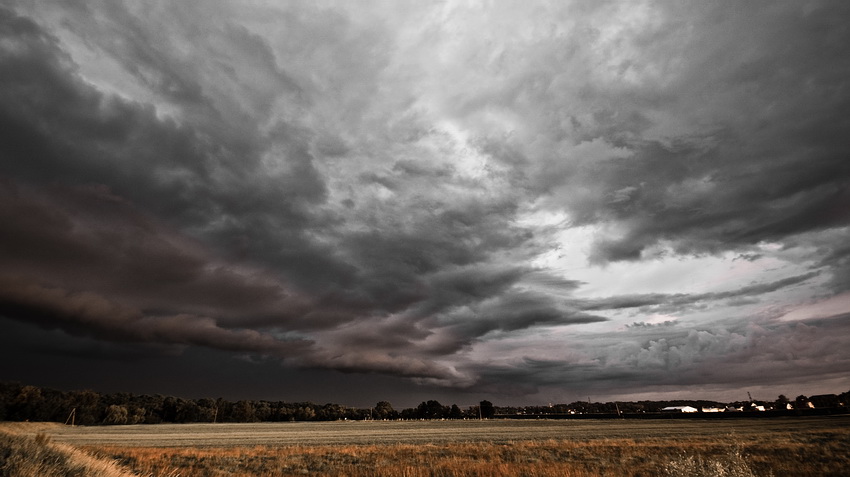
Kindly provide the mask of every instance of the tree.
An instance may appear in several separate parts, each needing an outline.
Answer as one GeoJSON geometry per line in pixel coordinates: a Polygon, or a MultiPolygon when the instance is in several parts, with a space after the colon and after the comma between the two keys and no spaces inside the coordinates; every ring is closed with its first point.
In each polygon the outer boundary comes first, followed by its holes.
{"type": "Polygon", "coordinates": [[[100,405],[100,394],[90,390],[70,392],[71,399],[69,408],[76,408],[76,423],[80,425],[95,425],[102,421],[103,409],[100,405]]]}
{"type": "Polygon", "coordinates": [[[375,406],[374,410],[375,414],[373,418],[381,420],[393,419],[396,417],[397,413],[393,408],[391,404],[387,401],[379,401],[375,406]]]}
{"type": "Polygon", "coordinates": [[[104,419],[104,424],[116,425],[120,425],[127,424],[128,420],[128,410],[125,406],[121,405],[117,405],[113,404],[108,406],[106,412],[106,416],[104,419]]]}
{"type": "Polygon", "coordinates": [[[459,407],[455,404],[453,404],[449,413],[449,418],[452,419],[462,419],[463,417],[463,413],[459,407]]]}
{"type": "Polygon", "coordinates": [[[790,402],[788,398],[783,394],[780,394],[775,402],[775,409],[782,410],[788,409],[788,405],[790,402]]]}
{"type": "Polygon", "coordinates": [[[195,401],[191,400],[179,400],[176,416],[176,422],[183,423],[190,423],[199,422],[201,419],[201,409],[195,401]]]}
{"type": "Polygon", "coordinates": [[[495,414],[495,409],[493,405],[490,401],[484,400],[479,403],[480,409],[480,414],[481,418],[487,419],[488,418],[492,418],[495,414]]]}
{"type": "Polygon", "coordinates": [[[297,408],[294,414],[295,420],[302,421],[309,421],[315,419],[316,415],[313,405],[309,403],[305,403],[305,404],[297,408]]]}
{"type": "Polygon", "coordinates": [[[316,416],[315,416],[317,420],[322,420],[326,421],[331,420],[342,420],[345,416],[345,409],[341,405],[332,403],[328,403],[323,406],[317,409],[316,416]]]}
{"type": "Polygon", "coordinates": [[[447,416],[449,410],[435,400],[430,400],[426,402],[422,402],[417,408],[416,413],[418,418],[423,419],[441,419],[447,416]]]}
{"type": "Polygon", "coordinates": [[[233,408],[232,419],[236,422],[255,422],[255,412],[253,404],[251,401],[241,400],[235,404],[233,408]]]}
{"type": "Polygon", "coordinates": [[[162,421],[167,422],[174,423],[178,422],[177,417],[178,407],[179,407],[177,398],[170,396],[164,398],[161,402],[160,409],[160,414],[162,421]]]}
{"type": "Polygon", "coordinates": [[[198,407],[198,411],[199,415],[198,418],[199,422],[214,422],[217,418],[217,405],[216,401],[210,398],[203,398],[196,401],[198,407]]]}
{"type": "Polygon", "coordinates": [[[146,416],[147,410],[143,407],[136,407],[132,409],[132,414],[128,413],[128,424],[140,424],[146,422],[146,416]]]}
{"type": "Polygon", "coordinates": [[[42,411],[44,399],[40,388],[33,386],[24,386],[21,387],[12,403],[10,415],[11,419],[21,421],[29,420],[34,421],[40,421],[44,420],[42,411]]]}

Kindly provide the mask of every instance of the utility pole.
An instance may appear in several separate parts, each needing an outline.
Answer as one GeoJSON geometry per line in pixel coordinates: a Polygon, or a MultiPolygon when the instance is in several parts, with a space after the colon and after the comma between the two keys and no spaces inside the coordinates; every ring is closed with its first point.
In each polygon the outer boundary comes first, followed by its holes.
{"type": "Polygon", "coordinates": [[[74,427],[75,423],[75,420],[76,408],[73,408],[65,422],[65,425],[68,425],[69,420],[71,422],[70,426],[74,427]]]}

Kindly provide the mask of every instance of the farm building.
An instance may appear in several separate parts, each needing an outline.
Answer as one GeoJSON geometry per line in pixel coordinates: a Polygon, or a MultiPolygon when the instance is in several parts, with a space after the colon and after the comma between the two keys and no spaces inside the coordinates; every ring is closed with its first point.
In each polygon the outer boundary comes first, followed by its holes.
{"type": "Polygon", "coordinates": [[[811,407],[820,408],[830,408],[841,407],[842,405],[838,396],[834,394],[826,394],[822,395],[817,395],[809,397],[809,402],[811,403],[811,407]]]}
{"type": "Polygon", "coordinates": [[[690,406],[669,406],[671,407],[666,407],[661,410],[661,412],[672,413],[693,413],[698,412],[698,409],[690,406]]]}

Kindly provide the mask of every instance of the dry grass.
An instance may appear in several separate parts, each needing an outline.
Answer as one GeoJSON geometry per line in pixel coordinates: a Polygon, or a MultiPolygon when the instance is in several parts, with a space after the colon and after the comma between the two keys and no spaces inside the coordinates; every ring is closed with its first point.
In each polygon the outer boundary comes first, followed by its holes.
{"type": "Polygon", "coordinates": [[[850,415],[811,418],[739,419],[705,420],[555,420],[425,421],[359,421],[234,424],[174,424],[84,427],[55,426],[48,431],[55,441],[79,446],[90,445],[105,445],[151,447],[236,447],[304,445],[435,444],[473,442],[509,443],[518,441],[628,439],[643,440],[647,439],[684,440],[699,438],[710,438],[727,442],[730,435],[743,442],[757,442],[768,436],[785,436],[806,435],[815,432],[840,432],[850,427],[850,415]]]}
{"type": "Polygon", "coordinates": [[[86,453],[69,445],[52,442],[49,436],[41,432],[30,434],[21,426],[1,426],[0,431],[0,476],[9,477],[134,477],[134,475],[111,460],[86,453]]]}
{"type": "MultiPolygon", "coordinates": [[[[845,476],[850,466],[850,416],[820,419],[688,421],[504,422],[310,423],[291,425],[124,426],[81,428],[30,424],[30,432],[42,432],[77,447],[67,449],[101,462],[115,461],[142,477],[275,477],[313,475],[362,477],[369,476],[449,477],[512,476],[532,477],[649,476],[730,477],[845,476]]],[[[93,474],[4,474],[0,475],[118,475],[104,472],[93,474]]]]}
{"type": "Polygon", "coordinates": [[[629,477],[666,475],[696,477],[847,476],[849,442],[846,435],[827,445],[812,436],[794,440],[767,437],[764,442],[743,444],[714,439],[673,440],[665,439],[610,439],[579,441],[552,440],[505,443],[479,442],[436,444],[293,446],[265,446],[218,448],[159,448],[111,447],[89,448],[104,457],[115,458],[142,475],[191,477],[246,476],[271,477],[313,475],[363,477],[369,476],[450,477],[512,476],[535,477],[584,477],[610,475],[629,477]]]}

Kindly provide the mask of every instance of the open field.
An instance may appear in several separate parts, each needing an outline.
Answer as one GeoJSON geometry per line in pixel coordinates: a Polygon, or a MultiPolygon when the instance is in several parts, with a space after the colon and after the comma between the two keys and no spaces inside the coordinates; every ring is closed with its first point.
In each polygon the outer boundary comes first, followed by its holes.
{"type": "Polygon", "coordinates": [[[237,446],[411,444],[442,444],[458,442],[485,442],[502,443],[531,440],[566,439],[575,440],[626,439],[732,439],[745,442],[762,439],[767,435],[786,435],[790,437],[802,433],[839,433],[850,428],[850,416],[829,417],[709,420],[548,420],[523,421],[501,420],[469,421],[357,421],[229,424],[175,424],[85,427],[53,426],[48,431],[55,441],[76,445],[110,445],[148,447],[216,446],[221,447],[237,446]]]}
{"type": "Polygon", "coordinates": [[[259,424],[203,424],[94,427],[69,427],[52,424],[29,424],[31,432],[43,432],[57,443],[69,444],[99,458],[116,460],[139,475],[180,477],[325,475],[332,476],[565,476],[586,477],[603,475],[628,476],[685,475],[723,476],[845,476],[850,468],[850,416],[713,420],[441,421],[335,422],[259,424]]]}

